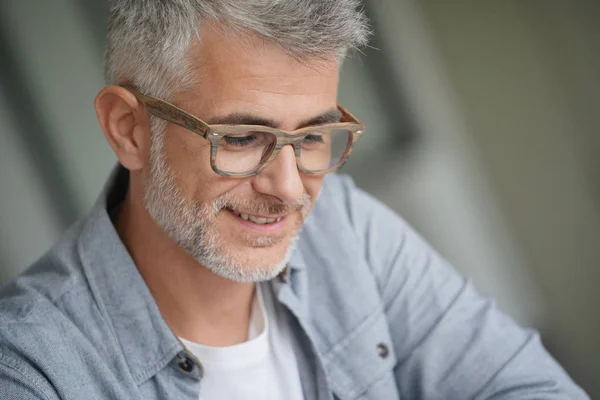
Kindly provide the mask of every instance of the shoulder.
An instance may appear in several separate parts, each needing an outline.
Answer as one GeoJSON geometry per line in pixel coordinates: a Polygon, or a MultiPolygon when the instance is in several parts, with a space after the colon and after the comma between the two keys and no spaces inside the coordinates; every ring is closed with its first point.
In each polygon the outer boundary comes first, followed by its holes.
{"type": "Polygon", "coordinates": [[[77,247],[78,227],[74,226],[60,239],[58,243],[35,263],[10,283],[0,289],[0,347],[4,348],[4,361],[18,354],[25,355],[42,356],[44,351],[51,351],[53,346],[66,340],[66,336],[81,324],[77,316],[81,314],[76,310],[87,308],[91,300],[84,275],[79,261],[77,247]]]}
{"type": "Polygon", "coordinates": [[[89,333],[94,330],[99,313],[90,291],[79,260],[78,249],[79,228],[75,225],[60,239],[58,243],[36,262],[10,283],[0,289],[0,373],[0,386],[5,379],[18,386],[15,390],[29,390],[41,398],[52,398],[47,395],[54,392],[50,377],[70,364],[74,354],[85,348],[91,349],[89,333]]]}
{"type": "Polygon", "coordinates": [[[315,207],[315,213],[320,215],[329,214],[334,215],[337,221],[350,227],[361,237],[369,233],[369,229],[375,227],[379,230],[400,229],[410,229],[409,225],[394,211],[388,206],[363,190],[356,186],[352,178],[346,175],[332,174],[326,177],[321,193],[315,207]]]}
{"type": "Polygon", "coordinates": [[[334,257],[343,252],[352,254],[352,258],[359,259],[363,262],[358,264],[368,268],[369,272],[374,276],[381,291],[390,293],[397,289],[397,285],[411,277],[420,276],[424,268],[432,264],[441,265],[431,270],[437,274],[445,275],[449,271],[442,258],[399,214],[386,205],[355,185],[352,179],[347,176],[334,174],[327,176],[320,195],[302,233],[302,240],[300,246],[304,254],[317,253],[334,257]]]}
{"type": "Polygon", "coordinates": [[[64,295],[80,286],[86,284],[81,270],[77,248],[78,226],[75,225],[63,235],[61,239],[46,253],[37,261],[18,276],[10,283],[0,289],[0,320],[15,322],[36,318],[35,312],[43,308],[46,313],[47,308],[56,308],[56,305],[64,295]]]}
{"type": "Polygon", "coordinates": [[[336,239],[350,240],[361,247],[369,261],[377,263],[386,260],[380,260],[400,250],[407,252],[418,250],[431,251],[428,245],[400,215],[385,204],[355,185],[351,177],[343,175],[332,174],[326,178],[321,194],[307,223],[309,225],[322,227],[326,225],[335,227],[336,239]]]}

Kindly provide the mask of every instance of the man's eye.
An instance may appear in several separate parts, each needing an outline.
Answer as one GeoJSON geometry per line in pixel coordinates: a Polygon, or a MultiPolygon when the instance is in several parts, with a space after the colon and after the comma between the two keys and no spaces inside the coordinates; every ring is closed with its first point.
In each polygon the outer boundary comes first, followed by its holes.
{"type": "Polygon", "coordinates": [[[310,134],[312,135],[308,135],[304,138],[304,142],[308,144],[319,143],[324,143],[323,136],[324,135],[316,134],[310,134]]]}
{"type": "Polygon", "coordinates": [[[246,146],[252,144],[255,140],[256,139],[255,135],[250,135],[246,136],[226,136],[222,139],[229,145],[234,146],[246,146]]]}

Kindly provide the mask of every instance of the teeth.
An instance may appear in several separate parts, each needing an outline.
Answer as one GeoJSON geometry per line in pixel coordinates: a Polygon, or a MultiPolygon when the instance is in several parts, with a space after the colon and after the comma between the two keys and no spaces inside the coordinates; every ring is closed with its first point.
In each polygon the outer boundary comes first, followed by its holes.
{"type": "Polygon", "coordinates": [[[284,217],[274,218],[255,217],[247,214],[235,212],[234,213],[239,216],[243,219],[248,221],[248,220],[257,224],[268,224],[276,222],[280,222],[283,218],[284,217]]]}

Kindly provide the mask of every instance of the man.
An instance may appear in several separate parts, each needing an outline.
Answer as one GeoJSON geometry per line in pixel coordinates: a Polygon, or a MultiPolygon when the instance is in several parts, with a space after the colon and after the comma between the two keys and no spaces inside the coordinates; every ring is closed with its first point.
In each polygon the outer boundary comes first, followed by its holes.
{"type": "Polygon", "coordinates": [[[363,132],[363,125],[336,102],[338,72],[347,50],[365,44],[369,30],[355,0],[264,0],[257,2],[229,0],[115,0],[111,1],[106,70],[110,86],[102,90],[94,103],[100,124],[120,163],[94,209],[36,264],[0,293],[0,399],[489,399],[583,399],[588,398],[545,351],[535,333],[521,329],[482,298],[392,212],[336,174],[363,132]]]}

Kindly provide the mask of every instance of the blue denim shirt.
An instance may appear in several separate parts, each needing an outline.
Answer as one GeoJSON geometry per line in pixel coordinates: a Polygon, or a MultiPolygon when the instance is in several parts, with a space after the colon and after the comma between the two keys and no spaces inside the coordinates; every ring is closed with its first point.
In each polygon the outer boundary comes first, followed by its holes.
{"type": "MultiPolygon", "coordinates": [[[[293,340],[306,399],[444,399],[587,399],[585,395],[541,346],[537,333],[521,328],[474,291],[470,283],[459,275],[392,211],[352,185],[351,180],[334,175],[327,177],[321,194],[303,230],[288,272],[265,284],[273,292],[295,334],[293,340]]],[[[44,399],[48,400],[141,399],[197,400],[202,389],[202,362],[188,353],[166,324],[142,278],[111,223],[109,211],[122,200],[127,184],[127,173],[119,168],[88,217],[76,225],[35,265],[0,291],[0,400],[44,399]]]]}

